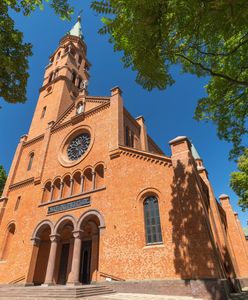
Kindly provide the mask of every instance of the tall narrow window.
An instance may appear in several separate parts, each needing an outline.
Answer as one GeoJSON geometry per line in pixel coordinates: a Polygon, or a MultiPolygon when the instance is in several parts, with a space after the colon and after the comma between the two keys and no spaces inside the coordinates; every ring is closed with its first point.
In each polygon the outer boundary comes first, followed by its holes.
{"type": "Polygon", "coordinates": [[[79,65],[81,65],[82,60],[82,56],[80,55],[79,54],[78,61],[79,65]]]}
{"type": "Polygon", "coordinates": [[[44,118],[46,111],[46,107],[47,106],[43,107],[41,115],[41,118],[44,118]]]}
{"type": "Polygon", "coordinates": [[[19,208],[21,197],[22,196],[19,196],[16,201],[15,207],[14,210],[15,211],[19,208]]]}
{"type": "Polygon", "coordinates": [[[126,127],[125,134],[125,142],[126,146],[129,146],[129,129],[130,128],[126,127]]]}
{"type": "Polygon", "coordinates": [[[134,147],[134,134],[132,130],[128,127],[126,127],[125,138],[125,142],[126,146],[133,147],[134,147]]]}
{"type": "Polygon", "coordinates": [[[130,146],[133,147],[134,147],[134,135],[132,131],[130,133],[130,146]]]}
{"type": "Polygon", "coordinates": [[[60,57],[61,52],[58,52],[56,60],[58,60],[60,57]]]}
{"type": "Polygon", "coordinates": [[[73,71],[72,74],[72,82],[74,85],[76,81],[76,77],[77,75],[75,71],[73,71]]]}
{"type": "Polygon", "coordinates": [[[78,80],[78,88],[81,88],[82,79],[79,75],[78,80]]]}
{"type": "Polygon", "coordinates": [[[162,242],[162,238],[160,221],[159,210],[158,201],[156,197],[154,196],[150,196],[145,199],[144,204],[144,216],[145,222],[146,242],[148,244],[156,243],[160,243],[162,242]]]}
{"type": "Polygon", "coordinates": [[[31,153],[29,157],[29,161],[27,170],[31,170],[34,156],[34,153],[31,153]]]}
{"type": "Polygon", "coordinates": [[[48,80],[49,84],[53,79],[53,72],[52,72],[49,77],[49,82],[48,80]]]}

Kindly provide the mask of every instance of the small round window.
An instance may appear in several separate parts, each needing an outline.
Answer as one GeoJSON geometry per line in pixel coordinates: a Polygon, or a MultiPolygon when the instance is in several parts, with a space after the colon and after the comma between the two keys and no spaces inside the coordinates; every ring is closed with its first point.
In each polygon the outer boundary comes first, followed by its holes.
{"type": "Polygon", "coordinates": [[[70,143],[68,146],[67,150],[67,154],[70,161],[74,161],[80,158],[87,150],[90,144],[90,137],[89,133],[85,133],[87,132],[83,133],[82,133],[74,138],[70,143]]]}

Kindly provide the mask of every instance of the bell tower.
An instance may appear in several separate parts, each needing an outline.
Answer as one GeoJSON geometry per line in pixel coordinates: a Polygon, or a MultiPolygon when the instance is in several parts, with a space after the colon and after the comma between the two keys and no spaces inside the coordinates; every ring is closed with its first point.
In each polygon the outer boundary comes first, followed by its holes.
{"type": "Polygon", "coordinates": [[[51,122],[56,122],[60,115],[66,111],[73,103],[82,88],[86,89],[89,78],[89,74],[88,72],[90,65],[86,57],[87,51],[87,47],[84,41],[81,25],[81,18],[79,15],[77,22],[69,32],[61,39],[57,48],[51,56],[48,64],[45,69],[43,84],[39,91],[40,93],[28,136],[28,140],[43,134],[47,127],[47,124],[51,122]]]}

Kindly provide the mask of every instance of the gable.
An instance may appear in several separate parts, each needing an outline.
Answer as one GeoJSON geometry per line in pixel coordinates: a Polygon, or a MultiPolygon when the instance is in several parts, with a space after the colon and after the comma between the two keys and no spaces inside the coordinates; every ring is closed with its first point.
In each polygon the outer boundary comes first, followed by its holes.
{"type": "MultiPolygon", "coordinates": [[[[110,102],[110,98],[108,97],[97,97],[87,96],[85,99],[84,115],[90,112],[92,112],[99,109],[110,102]]],[[[71,121],[72,118],[76,116],[76,111],[75,102],[62,114],[54,125],[54,128],[63,124],[71,121]]]]}

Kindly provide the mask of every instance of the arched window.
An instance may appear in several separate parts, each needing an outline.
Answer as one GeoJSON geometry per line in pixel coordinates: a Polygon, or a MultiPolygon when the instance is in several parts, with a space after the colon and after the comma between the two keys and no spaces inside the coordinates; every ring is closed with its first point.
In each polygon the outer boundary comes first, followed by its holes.
{"type": "Polygon", "coordinates": [[[50,181],[46,183],[43,190],[43,194],[42,203],[47,202],[51,200],[51,186],[52,186],[50,181]]]}
{"type": "Polygon", "coordinates": [[[53,72],[51,73],[50,74],[48,82],[50,83],[53,79],[53,74],[54,76],[53,72]]]}
{"type": "Polygon", "coordinates": [[[28,171],[31,170],[33,162],[34,157],[34,153],[32,152],[29,157],[29,161],[27,169],[28,171]]]}
{"type": "Polygon", "coordinates": [[[64,53],[68,53],[69,51],[69,46],[66,46],[64,52],[64,53]]]}
{"type": "Polygon", "coordinates": [[[57,55],[56,61],[57,60],[60,58],[61,52],[59,51],[57,55]]]}
{"type": "Polygon", "coordinates": [[[104,186],[104,166],[101,164],[99,165],[95,168],[95,187],[96,189],[100,188],[104,186]]]}
{"type": "Polygon", "coordinates": [[[72,83],[75,84],[77,75],[75,71],[72,71],[72,83]]]}
{"type": "Polygon", "coordinates": [[[43,107],[41,115],[41,118],[44,118],[46,111],[46,107],[47,106],[43,107]]]}
{"type": "Polygon", "coordinates": [[[8,227],[6,235],[5,240],[2,251],[1,259],[4,260],[8,258],[10,250],[12,245],[12,241],[15,233],[16,228],[14,223],[11,223],[8,227]]]}
{"type": "Polygon", "coordinates": [[[75,57],[76,53],[74,49],[72,48],[71,47],[70,52],[73,57],[75,57]]]}
{"type": "Polygon", "coordinates": [[[78,61],[79,65],[81,65],[82,60],[82,56],[80,55],[79,54],[78,61]]]}
{"type": "Polygon", "coordinates": [[[52,200],[55,200],[60,199],[60,194],[61,184],[61,180],[58,178],[54,181],[53,186],[53,191],[52,200]]]}
{"type": "Polygon", "coordinates": [[[78,80],[78,88],[81,88],[82,79],[79,75],[78,80]]]}
{"type": "Polygon", "coordinates": [[[55,69],[57,70],[54,72],[54,78],[53,79],[57,78],[58,77],[59,69],[55,69]]]}
{"type": "Polygon", "coordinates": [[[145,222],[146,242],[147,244],[156,243],[160,243],[162,242],[162,238],[160,220],[159,210],[158,201],[156,197],[154,196],[150,196],[145,199],[143,206],[144,204],[144,216],[145,222]]]}
{"type": "Polygon", "coordinates": [[[82,177],[80,172],[76,172],[73,176],[74,183],[73,186],[73,195],[80,194],[81,192],[81,177],[82,177]]]}
{"type": "Polygon", "coordinates": [[[92,170],[91,168],[87,168],[84,172],[84,191],[91,191],[93,188],[93,181],[92,170]]]}

